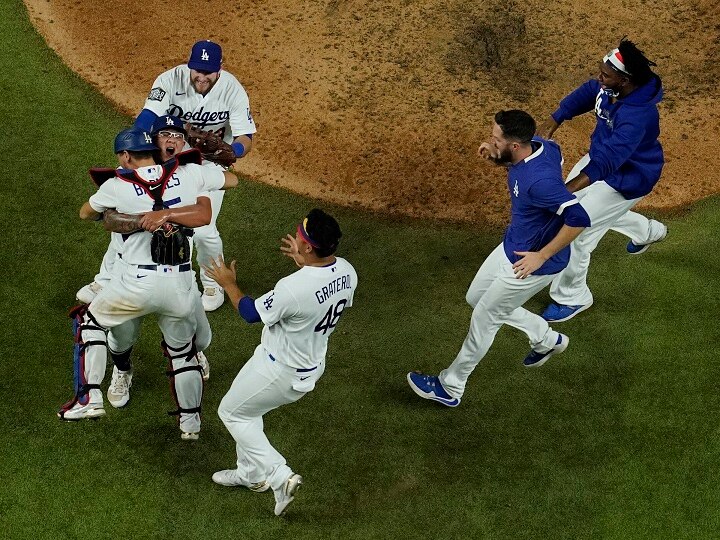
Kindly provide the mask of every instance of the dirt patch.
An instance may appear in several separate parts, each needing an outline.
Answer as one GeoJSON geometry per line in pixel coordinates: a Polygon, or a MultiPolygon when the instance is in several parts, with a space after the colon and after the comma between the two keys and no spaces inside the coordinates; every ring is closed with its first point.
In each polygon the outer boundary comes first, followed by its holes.
{"type": "MultiPolygon", "coordinates": [[[[495,110],[522,107],[542,119],[554,109],[559,99],[593,73],[601,56],[627,33],[657,64],[666,87],[666,99],[661,106],[663,143],[667,161],[662,180],[643,207],[674,208],[719,191],[720,156],[711,149],[720,130],[720,95],[717,87],[720,46],[720,8],[715,0],[641,0],[611,6],[601,0],[576,0],[468,3],[463,0],[323,0],[209,1],[174,3],[177,12],[150,2],[119,0],[110,4],[69,0],[25,0],[32,22],[66,63],[127,113],[139,113],[152,82],[160,72],[183,62],[196,39],[213,39],[223,44],[227,67],[247,88],[258,127],[255,149],[238,168],[260,181],[331,201],[394,213],[503,224],[508,213],[504,173],[476,159],[475,148],[486,136],[495,110]]],[[[557,134],[569,168],[586,150],[593,120],[585,117],[562,127],[557,134]]]]}

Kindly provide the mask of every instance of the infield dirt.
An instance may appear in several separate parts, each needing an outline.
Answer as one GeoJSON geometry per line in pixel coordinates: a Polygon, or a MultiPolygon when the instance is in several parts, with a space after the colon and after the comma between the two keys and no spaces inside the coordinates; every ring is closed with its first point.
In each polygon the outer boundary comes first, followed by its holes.
{"type": "MultiPolygon", "coordinates": [[[[598,0],[545,0],[469,2],[462,0],[379,0],[365,3],[352,0],[182,1],[165,4],[127,0],[109,3],[74,0],[25,0],[31,21],[66,64],[129,114],[137,115],[156,75],[186,60],[191,45],[198,39],[213,39],[223,45],[227,69],[239,78],[248,92],[258,129],[253,150],[236,168],[255,179],[318,198],[398,214],[502,225],[508,213],[504,172],[474,157],[477,146],[487,135],[495,110],[523,107],[541,121],[553,110],[560,98],[595,73],[600,58],[626,34],[656,62],[667,93],[661,108],[663,142],[667,161],[662,180],[640,208],[667,209],[680,207],[720,190],[720,153],[715,149],[720,128],[720,93],[717,84],[720,73],[720,5],[714,0],[640,0],[612,4],[598,0]]],[[[556,135],[564,150],[566,171],[587,149],[593,119],[587,115],[563,126],[556,135]]]]}

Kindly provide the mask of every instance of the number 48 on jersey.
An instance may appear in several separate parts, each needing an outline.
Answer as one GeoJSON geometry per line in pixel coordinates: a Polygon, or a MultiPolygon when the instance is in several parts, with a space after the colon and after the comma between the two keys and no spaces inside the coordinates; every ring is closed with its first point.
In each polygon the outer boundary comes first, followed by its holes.
{"type": "Polygon", "coordinates": [[[348,300],[342,299],[337,304],[331,305],[321,320],[314,329],[315,332],[322,332],[323,335],[333,330],[337,324],[342,314],[348,300]]]}

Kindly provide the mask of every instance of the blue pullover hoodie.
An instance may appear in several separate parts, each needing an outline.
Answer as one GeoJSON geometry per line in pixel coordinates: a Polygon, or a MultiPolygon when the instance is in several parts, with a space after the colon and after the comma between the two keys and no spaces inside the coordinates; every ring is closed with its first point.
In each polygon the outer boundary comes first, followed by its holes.
{"type": "Polygon", "coordinates": [[[657,105],[662,100],[663,92],[661,79],[656,74],[648,83],[638,88],[622,99],[613,99],[610,91],[602,89],[597,79],[589,80],[563,99],[552,117],[558,124],[594,109],[596,116],[596,127],[591,136],[590,163],[582,170],[592,182],[603,180],[627,199],[633,199],[649,194],[660,177],[664,162],[662,147],[659,141],[659,115],[657,105]]]}

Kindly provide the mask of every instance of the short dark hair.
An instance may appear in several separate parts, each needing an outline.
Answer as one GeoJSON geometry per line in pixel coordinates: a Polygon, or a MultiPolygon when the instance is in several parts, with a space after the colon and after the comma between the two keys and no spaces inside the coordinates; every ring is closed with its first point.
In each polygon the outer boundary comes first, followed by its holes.
{"type": "Polygon", "coordinates": [[[320,209],[314,208],[307,216],[307,223],[306,230],[313,242],[318,246],[313,248],[319,257],[326,257],[335,253],[342,235],[339,225],[334,218],[320,209]]]}
{"type": "Polygon", "coordinates": [[[154,158],[154,151],[134,151],[128,150],[126,151],[130,154],[133,159],[137,160],[150,158],[154,158]]]}
{"type": "Polygon", "coordinates": [[[529,143],[536,132],[536,124],[531,115],[524,111],[520,110],[509,110],[505,111],[500,111],[496,113],[494,119],[496,124],[500,126],[505,137],[521,143],[529,143]]]}
{"type": "Polygon", "coordinates": [[[618,47],[621,56],[631,82],[639,86],[647,84],[655,75],[651,68],[655,63],[646,58],[643,52],[631,41],[623,38],[618,47]]]}

